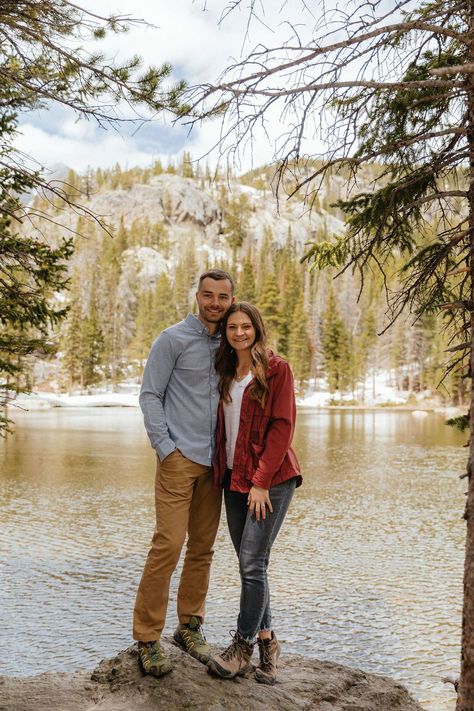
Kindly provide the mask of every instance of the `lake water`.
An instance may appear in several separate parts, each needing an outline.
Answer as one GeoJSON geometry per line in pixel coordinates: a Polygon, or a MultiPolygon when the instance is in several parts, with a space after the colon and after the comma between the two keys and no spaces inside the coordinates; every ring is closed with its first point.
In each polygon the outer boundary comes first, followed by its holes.
{"type": "MultiPolygon", "coordinates": [[[[295,444],[306,480],[298,491],[273,551],[270,573],[274,622],[285,652],[301,653],[392,676],[406,685],[427,710],[440,711],[454,710],[454,692],[440,680],[458,674],[465,523],[461,520],[466,486],[458,478],[465,468],[465,436],[445,426],[443,416],[432,414],[422,417],[409,412],[330,410],[299,413],[295,444]]],[[[131,609],[154,524],[153,492],[155,463],[138,410],[101,408],[18,414],[15,435],[0,443],[0,674],[26,675],[45,671],[95,667],[98,661],[130,645],[131,609]]],[[[211,643],[227,644],[229,630],[234,628],[240,587],[235,558],[223,520],[219,533],[207,609],[206,634],[211,643]]],[[[175,627],[175,575],[166,633],[175,627]]]]}

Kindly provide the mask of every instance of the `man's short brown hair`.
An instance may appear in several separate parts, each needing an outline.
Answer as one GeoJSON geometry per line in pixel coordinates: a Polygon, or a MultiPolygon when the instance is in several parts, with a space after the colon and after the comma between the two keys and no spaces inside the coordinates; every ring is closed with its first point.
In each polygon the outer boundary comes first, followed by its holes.
{"type": "Polygon", "coordinates": [[[224,280],[228,280],[231,285],[231,289],[232,295],[234,292],[234,282],[230,274],[224,270],[218,269],[211,269],[201,274],[199,278],[198,287],[198,292],[201,288],[201,286],[204,279],[209,278],[217,281],[224,280]]]}

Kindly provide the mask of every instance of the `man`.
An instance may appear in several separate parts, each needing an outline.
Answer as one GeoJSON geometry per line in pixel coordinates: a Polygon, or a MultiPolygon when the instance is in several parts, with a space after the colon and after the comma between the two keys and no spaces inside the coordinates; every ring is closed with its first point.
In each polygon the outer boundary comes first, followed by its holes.
{"type": "Polygon", "coordinates": [[[189,314],[186,319],[164,330],[153,344],[144,372],[140,401],[147,433],[158,457],[155,490],[156,526],[137,595],[134,613],[133,636],[138,642],[139,657],[144,671],[158,677],[171,671],[172,667],[159,642],[165,621],[171,576],[176,567],[187,534],[187,548],[178,591],[177,607],[179,623],[173,637],[187,652],[206,664],[211,654],[202,631],[205,600],[208,588],[213,546],[220,518],[221,494],[214,486],[211,466],[218,401],[217,379],[214,367],[214,356],[219,343],[219,323],[234,300],[232,279],[227,272],[215,269],[201,275],[197,291],[198,317],[189,314]]]}

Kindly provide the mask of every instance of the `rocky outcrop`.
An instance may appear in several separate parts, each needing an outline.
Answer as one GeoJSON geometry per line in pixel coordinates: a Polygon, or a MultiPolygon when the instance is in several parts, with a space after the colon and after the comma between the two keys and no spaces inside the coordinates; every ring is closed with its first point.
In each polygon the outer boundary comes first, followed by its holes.
{"type": "Polygon", "coordinates": [[[368,674],[332,663],[296,656],[284,656],[281,661],[278,681],[274,688],[257,684],[252,676],[229,681],[218,679],[208,674],[203,665],[188,656],[173,644],[165,641],[164,645],[173,661],[174,669],[168,676],[158,679],[142,675],[139,669],[137,653],[135,645],[113,658],[102,661],[93,672],[49,673],[27,678],[0,677],[0,711],[113,711],[177,711],[183,709],[197,711],[355,711],[422,711],[422,707],[412,699],[404,687],[385,677],[368,674]]]}
{"type": "Polygon", "coordinates": [[[142,219],[146,214],[151,223],[159,222],[174,223],[188,222],[202,228],[218,220],[219,214],[219,208],[212,197],[195,185],[194,181],[176,175],[165,174],[153,177],[146,184],[140,183],[135,184],[128,190],[119,189],[102,192],[92,195],[90,201],[87,206],[97,214],[101,215],[112,224],[117,224],[122,216],[127,226],[137,219],[142,219]]]}

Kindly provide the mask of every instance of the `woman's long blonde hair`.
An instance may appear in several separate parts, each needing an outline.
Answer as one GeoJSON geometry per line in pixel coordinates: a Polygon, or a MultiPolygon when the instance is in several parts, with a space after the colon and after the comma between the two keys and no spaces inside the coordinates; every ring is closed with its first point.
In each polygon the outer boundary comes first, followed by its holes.
{"type": "Polygon", "coordinates": [[[239,311],[245,313],[250,319],[256,333],[255,340],[251,348],[252,369],[254,378],[249,389],[249,397],[257,401],[263,409],[267,401],[269,393],[269,388],[266,375],[268,366],[268,356],[266,346],[266,337],[265,330],[261,316],[257,308],[248,302],[242,301],[231,305],[221,323],[221,342],[216,354],[215,365],[216,371],[219,376],[219,393],[225,403],[231,402],[229,390],[232,380],[236,376],[237,356],[227,340],[226,330],[229,317],[239,311]]]}

